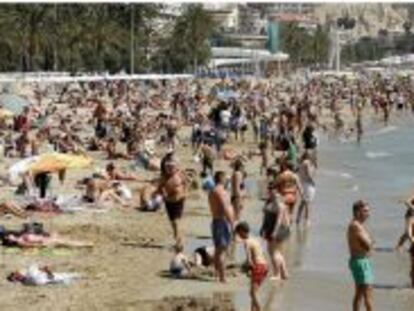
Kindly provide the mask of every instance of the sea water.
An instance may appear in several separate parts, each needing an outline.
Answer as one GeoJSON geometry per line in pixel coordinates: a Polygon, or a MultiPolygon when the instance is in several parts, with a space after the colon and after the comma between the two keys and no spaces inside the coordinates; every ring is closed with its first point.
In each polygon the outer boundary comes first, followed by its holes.
{"type": "MultiPolygon", "coordinates": [[[[367,200],[371,207],[371,216],[367,225],[380,251],[374,253],[372,257],[375,275],[375,283],[374,298],[375,310],[413,310],[414,302],[414,291],[408,290],[409,278],[409,258],[407,253],[399,254],[392,251],[403,229],[405,208],[399,201],[414,192],[414,124],[412,120],[407,120],[395,126],[383,128],[372,128],[360,145],[353,141],[343,142],[322,138],[319,150],[319,169],[317,175],[317,192],[311,215],[312,225],[308,230],[293,228],[293,233],[286,249],[290,278],[283,286],[267,279],[261,289],[260,298],[265,310],[350,310],[354,285],[348,269],[348,250],[346,240],[346,228],[352,216],[352,205],[355,200],[362,199],[367,200]]],[[[259,200],[251,208],[247,207],[246,217],[253,228],[253,232],[257,233],[261,217],[259,200]]],[[[236,310],[249,310],[248,279],[246,278],[245,286],[235,296],[236,310]]]]}

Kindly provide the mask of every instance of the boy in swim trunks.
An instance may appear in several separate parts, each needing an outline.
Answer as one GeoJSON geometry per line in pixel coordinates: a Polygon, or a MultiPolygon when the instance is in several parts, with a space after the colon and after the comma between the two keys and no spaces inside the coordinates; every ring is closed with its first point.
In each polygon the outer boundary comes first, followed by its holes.
{"type": "Polygon", "coordinates": [[[369,218],[369,205],[361,199],[353,204],[353,218],[348,227],[347,236],[350,254],[349,265],[355,284],[355,295],[353,301],[353,311],[359,311],[361,302],[363,300],[367,311],[373,310],[372,299],[372,287],[374,279],[372,265],[369,257],[373,247],[373,242],[367,230],[364,226],[364,222],[369,218]]]}
{"type": "Polygon", "coordinates": [[[256,239],[250,236],[250,229],[248,223],[244,222],[240,222],[235,229],[235,233],[242,241],[245,247],[247,259],[250,271],[250,285],[251,307],[251,311],[258,311],[261,309],[258,300],[257,293],[262,283],[266,277],[268,272],[268,267],[259,240],[256,239]]]}

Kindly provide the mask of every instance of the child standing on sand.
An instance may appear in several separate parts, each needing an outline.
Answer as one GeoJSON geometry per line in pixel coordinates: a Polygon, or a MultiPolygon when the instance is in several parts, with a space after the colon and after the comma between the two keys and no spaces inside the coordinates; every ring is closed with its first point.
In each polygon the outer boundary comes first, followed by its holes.
{"type": "Polygon", "coordinates": [[[258,301],[257,293],[259,289],[261,284],[266,277],[268,272],[268,268],[266,260],[264,256],[262,248],[258,239],[254,238],[250,236],[250,230],[249,226],[247,222],[240,222],[235,229],[235,233],[242,241],[245,247],[247,259],[248,264],[250,272],[250,285],[251,307],[251,311],[260,311],[261,309],[260,305],[258,301]]]}

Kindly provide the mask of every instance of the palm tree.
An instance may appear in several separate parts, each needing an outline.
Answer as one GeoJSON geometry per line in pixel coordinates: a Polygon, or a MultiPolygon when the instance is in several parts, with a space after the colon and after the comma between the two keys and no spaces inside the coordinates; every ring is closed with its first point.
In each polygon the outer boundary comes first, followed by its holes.
{"type": "Polygon", "coordinates": [[[170,38],[167,40],[168,44],[168,52],[164,50],[169,58],[174,68],[184,70],[188,70],[192,66],[194,71],[200,65],[206,64],[211,54],[210,46],[208,41],[214,33],[216,25],[212,18],[204,11],[201,5],[197,4],[197,5],[192,4],[187,6],[185,10],[181,16],[179,16],[175,24],[170,38]]]}
{"type": "Polygon", "coordinates": [[[108,57],[120,58],[120,51],[123,46],[124,42],[127,42],[128,35],[125,29],[119,27],[116,21],[111,16],[110,4],[92,4],[87,6],[84,18],[80,22],[82,28],[81,33],[82,41],[81,53],[85,60],[85,64],[89,70],[96,70],[103,71],[105,68],[105,63],[108,57]]]}
{"type": "MultiPolygon", "coordinates": [[[[43,70],[68,70],[72,71],[87,70],[105,70],[116,71],[126,67],[130,60],[129,48],[130,44],[130,6],[122,4],[0,4],[0,70],[18,70],[22,71],[43,70]]],[[[151,66],[147,61],[149,56],[158,53],[156,46],[159,40],[159,33],[152,23],[159,12],[160,4],[133,4],[136,26],[133,30],[134,41],[137,47],[134,57],[136,61],[136,66],[141,70],[150,70],[151,66]]],[[[186,47],[184,59],[193,59],[192,51],[186,47]]],[[[184,38],[180,37],[179,42],[184,38]]]]}

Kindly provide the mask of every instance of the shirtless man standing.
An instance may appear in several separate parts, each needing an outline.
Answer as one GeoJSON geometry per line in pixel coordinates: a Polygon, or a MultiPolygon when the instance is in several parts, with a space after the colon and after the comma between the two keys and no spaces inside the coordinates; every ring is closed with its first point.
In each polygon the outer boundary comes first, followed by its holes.
{"type": "Polygon", "coordinates": [[[187,180],[185,175],[178,167],[175,159],[169,159],[165,164],[165,175],[161,176],[159,191],[162,195],[165,203],[167,214],[172,226],[174,238],[177,244],[182,243],[182,237],[179,228],[179,220],[181,219],[183,211],[186,196],[187,186],[187,180]]]}
{"type": "Polygon", "coordinates": [[[216,172],[214,177],[215,187],[213,191],[209,195],[209,204],[212,217],[212,225],[211,225],[214,247],[215,245],[214,262],[215,269],[218,274],[219,280],[221,282],[226,282],[224,268],[225,270],[224,260],[223,256],[232,242],[232,230],[234,222],[234,212],[230,202],[229,196],[224,187],[225,181],[225,173],[221,171],[216,172]]]}
{"type": "Polygon", "coordinates": [[[373,247],[373,242],[367,230],[364,226],[364,222],[369,218],[369,205],[361,199],[353,204],[353,218],[348,227],[347,236],[350,254],[349,267],[353,276],[355,284],[355,295],[353,301],[353,311],[359,311],[361,302],[363,300],[367,311],[373,310],[372,299],[373,269],[369,257],[373,247]]]}
{"type": "Polygon", "coordinates": [[[175,118],[171,118],[171,119],[166,125],[167,140],[168,148],[171,150],[175,150],[176,144],[176,139],[178,128],[178,123],[175,118]]]}

